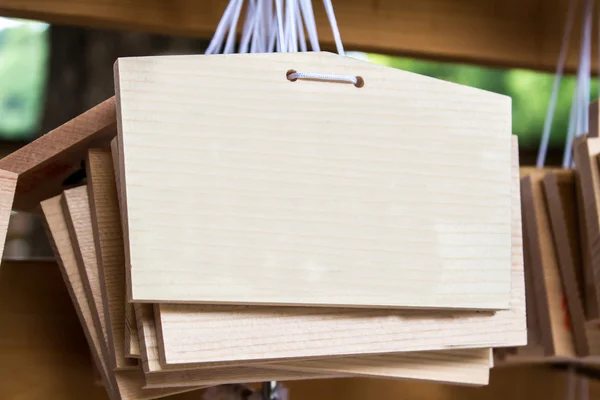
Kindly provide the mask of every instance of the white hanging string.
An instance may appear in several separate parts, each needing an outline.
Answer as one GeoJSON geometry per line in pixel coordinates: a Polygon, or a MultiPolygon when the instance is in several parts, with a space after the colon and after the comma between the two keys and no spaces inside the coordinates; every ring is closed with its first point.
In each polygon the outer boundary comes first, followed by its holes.
{"type": "Polygon", "coordinates": [[[588,128],[588,110],[590,94],[591,47],[593,0],[586,0],[585,6],[584,21],[582,29],[582,35],[576,89],[574,99],[571,108],[571,113],[570,117],[575,119],[574,123],[569,122],[569,128],[567,135],[563,157],[563,168],[568,168],[572,166],[572,150],[574,137],[587,132],[588,128]]]}
{"type": "MultiPolygon", "coordinates": [[[[304,34],[305,27],[312,50],[320,51],[315,20],[311,0],[274,0],[275,12],[273,16],[273,0],[248,0],[238,52],[243,53],[260,51],[297,52],[298,50],[307,51],[306,38],[304,34]]],[[[223,48],[223,53],[228,54],[235,52],[235,44],[238,22],[245,0],[230,0],[220,21],[206,53],[211,54],[217,53],[223,48]],[[224,47],[223,42],[226,31],[227,35],[224,47]]],[[[294,72],[288,75],[288,79],[292,81],[303,79],[350,83],[361,88],[365,82],[358,76],[342,75],[307,72],[294,72]]],[[[340,55],[344,55],[344,50],[341,39],[331,0],[322,0],[332,31],[337,50],[340,55]]]]}
{"type": "Polygon", "coordinates": [[[304,31],[304,26],[301,13],[300,10],[300,5],[297,1],[296,4],[296,22],[298,33],[298,37],[299,47],[301,52],[306,52],[307,50],[307,45],[305,36],[304,31]]]}
{"type": "Polygon", "coordinates": [[[317,31],[316,24],[314,17],[314,12],[312,6],[312,0],[300,0],[300,7],[304,21],[311,46],[312,51],[320,51],[320,47],[318,39],[318,35],[317,31]]]}
{"type": "Polygon", "coordinates": [[[536,166],[539,168],[544,167],[551,132],[551,128],[555,112],[559,89],[567,54],[575,13],[577,2],[577,0],[571,0],[568,11],[563,37],[552,90],[544,124],[543,132],[537,159],[536,166]]]}
{"type": "Polygon", "coordinates": [[[333,10],[333,6],[331,0],[323,0],[326,12],[329,20],[333,35],[337,50],[339,55],[345,55],[344,49],[342,43],[338,27],[336,18],[333,10]]]}
{"type": "Polygon", "coordinates": [[[234,53],[235,49],[235,42],[237,25],[243,4],[243,0],[231,0],[235,2],[235,8],[233,13],[229,31],[226,43],[223,52],[225,54],[229,54],[234,53]]]}
{"type": "Polygon", "coordinates": [[[277,52],[286,52],[287,50],[284,34],[283,19],[283,11],[282,0],[275,0],[275,3],[277,22],[278,35],[277,40],[277,52]]]}
{"type": "Polygon", "coordinates": [[[298,52],[298,42],[296,24],[296,6],[297,0],[286,0],[286,22],[285,29],[287,41],[287,52],[298,52]]]}
{"type": "Polygon", "coordinates": [[[240,53],[247,53],[250,49],[250,43],[254,33],[255,33],[255,21],[258,15],[258,12],[256,4],[256,0],[249,0],[246,11],[246,15],[245,20],[242,31],[242,34],[238,51],[240,53]]]}
{"type": "Polygon", "coordinates": [[[233,13],[235,6],[235,1],[230,1],[224,12],[211,41],[205,52],[207,54],[214,54],[219,52],[222,46],[223,41],[226,30],[229,26],[231,18],[231,14],[233,13]]]}

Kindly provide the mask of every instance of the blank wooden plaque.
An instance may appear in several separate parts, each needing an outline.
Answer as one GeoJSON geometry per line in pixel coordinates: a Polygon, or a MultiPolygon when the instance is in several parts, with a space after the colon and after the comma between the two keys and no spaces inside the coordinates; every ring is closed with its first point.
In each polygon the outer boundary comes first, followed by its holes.
{"type": "Polygon", "coordinates": [[[511,228],[510,223],[511,102],[508,97],[333,54],[308,52],[298,53],[123,58],[116,61],[115,74],[120,149],[125,160],[122,174],[132,281],[132,300],[145,302],[185,302],[237,304],[489,309],[508,309],[510,305],[511,228]],[[289,70],[358,75],[366,82],[362,88],[336,83],[285,79],[289,70]]]}
{"type": "Polygon", "coordinates": [[[193,365],[182,365],[180,370],[163,368],[159,361],[158,352],[159,344],[157,339],[152,306],[145,304],[136,304],[136,314],[138,318],[142,355],[142,360],[148,387],[161,387],[168,383],[169,386],[191,386],[197,384],[211,383],[218,383],[219,374],[226,380],[229,373],[241,380],[261,373],[265,377],[271,376],[275,380],[276,374],[283,375],[283,371],[296,371],[306,373],[336,374],[342,376],[363,376],[383,378],[408,379],[474,385],[487,384],[489,377],[490,349],[470,349],[443,351],[415,352],[347,357],[333,357],[305,360],[290,360],[285,362],[271,363],[249,364],[244,367],[228,367],[221,366],[197,368],[203,366],[193,365]]]}
{"type": "Polygon", "coordinates": [[[102,336],[101,330],[94,324],[91,305],[93,299],[87,298],[77,263],[72,243],[70,238],[61,204],[60,195],[42,202],[42,208],[49,232],[51,241],[74,305],[91,348],[96,364],[100,366],[100,370],[111,399],[120,400],[145,400],[163,397],[195,389],[195,388],[143,389],[144,381],[143,374],[140,367],[136,370],[118,371],[112,371],[112,365],[109,358],[105,357],[102,352],[101,341],[107,339],[102,336]]]}
{"type": "Polygon", "coordinates": [[[108,346],[111,350],[112,362],[118,369],[137,368],[137,361],[126,357],[125,346],[125,318],[126,296],[123,248],[123,238],[119,216],[109,211],[114,207],[118,207],[117,195],[111,156],[109,150],[90,150],[86,162],[87,184],[94,235],[94,239],[102,293],[108,337],[108,346]]]}
{"type": "Polygon", "coordinates": [[[573,337],[569,327],[569,318],[566,306],[566,300],[559,268],[557,255],[553,241],[549,214],[543,189],[543,179],[548,170],[533,170],[521,180],[521,187],[523,212],[526,216],[524,227],[527,232],[531,253],[532,269],[534,277],[534,287],[545,348],[547,356],[554,356],[571,357],[575,356],[573,337]]]}
{"type": "Polygon", "coordinates": [[[396,352],[453,349],[458,348],[520,346],[527,343],[525,305],[518,157],[517,139],[513,137],[512,256],[512,292],[511,306],[509,310],[492,313],[421,311],[398,311],[371,309],[360,310],[335,308],[212,306],[181,304],[158,304],[158,330],[162,336],[164,348],[160,350],[163,363],[171,365],[191,363],[273,359],[396,352]]]}
{"type": "Polygon", "coordinates": [[[600,297],[598,292],[600,287],[600,170],[597,164],[596,157],[600,156],[600,138],[583,136],[576,138],[574,149],[574,158],[576,169],[581,180],[581,189],[583,208],[585,215],[585,222],[587,237],[587,247],[584,251],[590,253],[592,270],[585,275],[588,281],[590,278],[596,291],[596,309],[600,309],[600,297]]]}
{"type": "Polygon", "coordinates": [[[543,179],[544,191],[546,198],[553,241],[557,257],[563,290],[565,294],[570,325],[575,347],[576,355],[580,357],[589,355],[589,349],[585,327],[585,315],[581,292],[582,283],[581,242],[578,216],[576,178],[573,170],[563,170],[547,173],[543,179]]]}

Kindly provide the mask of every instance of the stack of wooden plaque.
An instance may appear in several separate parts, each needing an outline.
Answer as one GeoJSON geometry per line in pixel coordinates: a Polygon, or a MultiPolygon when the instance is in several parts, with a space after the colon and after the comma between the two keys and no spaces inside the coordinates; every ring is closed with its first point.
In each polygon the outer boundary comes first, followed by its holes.
{"type": "Polygon", "coordinates": [[[600,246],[600,142],[598,122],[599,102],[590,105],[590,134],[576,138],[573,148],[575,169],[543,168],[521,168],[521,183],[526,284],[528,293],[527,302],[528,346],[496,351],[499,359],[507,364],[541,362],[570,362],[588,364],[600,364],[600,246]]]}
{"type": "Polygon", "coordinates": [[[502,96],[325,53],[130,58],[117,61],[115,73],[117,95],[0,161],[0,169],[7,171],[7,197],[15,193],[14,209],[41,209],[55,253],[104,385],[112,399],[148,399],[219,384],[359,376],[433,381],[472,385],[486,385],[493,362],[492,349],[525,345],[527,337],[517,140],[510,133],[510,101],[502,96]],[[285,72],[291,70],[351,74],[364,78],[364,87],[314,80],[289,81],[285,72]]]}

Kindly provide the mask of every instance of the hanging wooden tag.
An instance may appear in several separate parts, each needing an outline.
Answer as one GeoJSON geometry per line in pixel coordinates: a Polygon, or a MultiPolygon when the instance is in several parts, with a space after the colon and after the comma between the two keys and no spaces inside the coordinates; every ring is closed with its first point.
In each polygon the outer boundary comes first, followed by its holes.
{"type": "MultiPolygon", "coordinates": [[[[133,303],[127,302],[125,306],[125,330],[124,334],[125,338],[124,350],[127,357],[140,358],[141,353],[138,337],[136,317],[135,316],[133,303]]],[[[113,161],[114,176],[115,180],[117,194],[118,206],[119,207],[118,214],[121,220],[121,226],[123,227],[124,214],[121,212],[122,206],[122,196],[121,192],[122,188],[120,180],[120,170],[121,168],[119,160],[118,142],[115,137],[111,142],[111,157],[113,161]]],[[[126,288],[130,287],[129,279],[126,279],[126,288]]],[[[128,278],[129,274],[125,274],[126,278],[128,278]]]]}
{"type": "Polygon", "coordinates": [[[534,289],[538,306],[540,326],[547,356],[575,357],[573,337],[569,327],[569,319],[566,307],[566,299],[562,286],[557,257],[551,231],[548,211],[543,190],[543,178],[548,171],[538,169],[530,171],[521,181],[522,207],[525,216],[524,220],[530,246],[530,255],[532,263],[534,280],[534,289]]]}
{"type": "Polygon", "coordinates": [[[131,273],[132,300],[146,302],[185,302],[241,304],[484,309],[508,309],[510,305],[511,226],[510,219],[511,102],[507,97],[330,53],[295,53],[123,58],[115,66],[120,150],[125,161],[122,176],[131,273]],[[358,76],[362,87],[317,79],[290,81],[285,77],[289,70],[358,76]]]}
{"type": "MultiPolygon", "coordinates": [[[[581,181],[581,191],[583,207],[583,212],[585,216],[584,223],[587,235],[586,236],[587,247],[582,251],[589,253],[592,262],[588,264],[584,263],[584,267],[591,265],[592,270],[584,269],[584,276],[586,283],[586,288],[593,286],[585,291],[590,296],[595,293],[595,303],[588,307],[588,309],[595,310],[597,314],[600,309],[600,247],[598,244],[600,241],[600,171],[596,159],[600,154],[600,138],[580,136],[575,139],[574,148],[574,155],[575,167],[581,181]]],[[[594,318],[591,315],[588,319],[594,318]]]]}
{"type": "Polygon", "coordinates": [[[566,302],[569,318],[568,325],[573,337],[576,355],[580,357],[589,355],[589,349],[585,327],[585,316],[581,293],[583,288],[583,274],[581,258],[581,241],[578,217],[577,198],[577,191],[575,179],[575,174],[573,170],[562,170],[548,173],[543,177],[543,187],[547,202],[547,207],[554,247],[556,253],[563,290],[566,297],[566,302]]]}
{"type": "Polygon", "coordinates": [[[86,164],[89,197],[95,244],[97,253],[100,281],[103,294],[106,323],[108,328],[109,348],[112,349],[113,363],[119,369],[137,368],[137,362],[125,356],[125,307],[126,307],[124,258],[123,253],[123,240],[119,216],[109,212],[114,208],[118,209],[117,193],[110,150],[90,150],[86,164]]]}
{"type": "Polygon", "coordinates": [[[366,309],[362,310],[332,308],[280,307],[211,306],[183,304],[156,304],[159,333],[164,347],[161,351],[162,363],[171,365],[191,363],[203,363],[298,357],[308,357],[447,349],[452,348],[522,346],[527,340],[525,307],[518,155],[517,139],[513,137],[512,240],[512,288],[511,309],[494,313],[452,312],[366,309]],[[292,342],[289,338],[290,327],[293,327],[294,336],[303,338],[292,342]],[[253,330],[240,329],[246,326],[256,326],[253,330]],[[263,323],[268,318],[269,324],[263,323]]]}
{"type": "MultiPolygon", "coordinates": [[[[145,375],[146,387],[151,388],[176,387],[193,387],[201,385],[262,380],[288,380],[345,376],[341,374],[428,380],[477,385],[487,384],[489,371],[489,350],[485,349],[462,350],[434,352],[408,353],[348,358],[340,358],[336,360],[317,360],[305,363],[296,362],[262,365],[255,367],[218,367],[209,369],[180,371],[166,370],[157,371],[158,360],[156,338],[153,316],[145,316],[141,314],[143,353],[142,359],[145,375]]],[[[83,251],[87,256],[81,259],[90,266],[96,265],[94,251],[92,224],[86,187],[81,187],[64,192],[65,204],[72,213],[65,217],[79,228],[78,235],[80,239],[77,243],[85,244],[83,251]],[[84,204],[88,207],[86,211],[84,204]]],[[[118,210],[111,201],[103,211],[106,218],[108,213],[118,215],[118,210]]],[[[107,156],[103,162],[98,161],[97,168],[110,166],[107,156]]],[[[151,305],[140,304],[136,306],[151,313],[151,305]]]]}
{"type": "Polygon", "coordinates": [[[93,351],[94,358],[104,377],[104,381],[111,399],[120,400],[146,400],[158,398],[197,389],[199,387],[159,389],[144,389],[144,379],[142,371],[139,367],[134,370],[122,370],[114,371],[110,358],[103,354],[100,342],[105,339],[102,335],[101,330],[94,322],[92,315],[92,307],[93,299],[87,298],[74,250],[69,234],[64,213],[61,206],[61,197],[57,196],[44,201],[41,206],[50,234],[50,239],[74,305],[80,319],[81,324],[93,351]]]}

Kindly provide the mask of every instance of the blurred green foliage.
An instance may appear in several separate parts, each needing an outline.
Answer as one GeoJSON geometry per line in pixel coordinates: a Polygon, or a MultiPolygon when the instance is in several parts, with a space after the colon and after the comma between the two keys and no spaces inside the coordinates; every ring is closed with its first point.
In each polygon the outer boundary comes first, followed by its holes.
{"type": "Polygon", "coordinates": [[[17,23],[0,28],[0,138],[7,140],[26,140],[38,133],[38,126],[42,113],[47,67],[48,47],[48,36],[45,24],[30,22],[17,23]]]}
{"type": "MultiPolygon", "coordinates": [[[[534,148],[538,146],[552,89],[555,74],[518,69],[506,70],[459,64],[444,63],[378,55],[368,54],[366,58],[370,61],[384,65],[486,90],[507,95],[512,98],[513,123],[513,132],[519,136],[520,145],[534,148]]],[[[567,76],[562,78],[556,112],[552,128],[551,147],[563,147],[566,135],[569,117],[569,112],[576,81],[574,76],[567,76]]],[[[592,99],[597,98],[597,80],[593,79],[591,90],[592,99]]]]}

